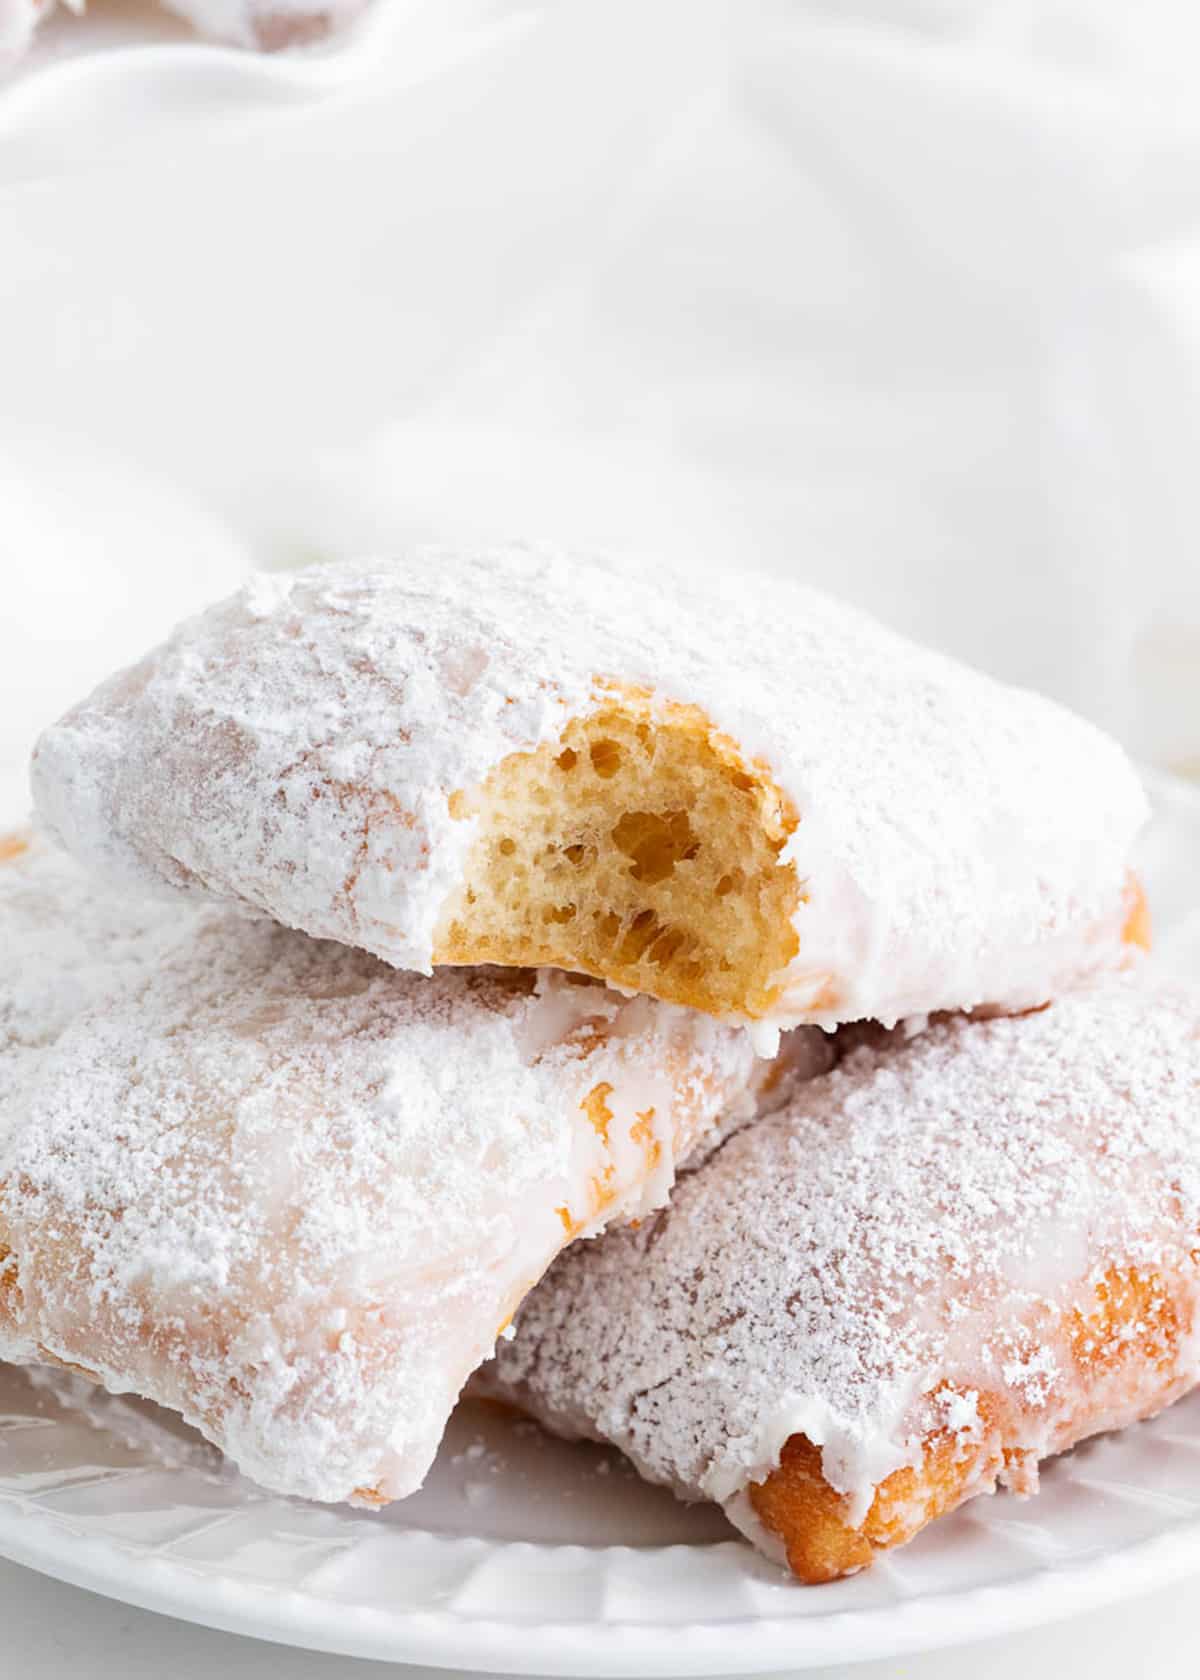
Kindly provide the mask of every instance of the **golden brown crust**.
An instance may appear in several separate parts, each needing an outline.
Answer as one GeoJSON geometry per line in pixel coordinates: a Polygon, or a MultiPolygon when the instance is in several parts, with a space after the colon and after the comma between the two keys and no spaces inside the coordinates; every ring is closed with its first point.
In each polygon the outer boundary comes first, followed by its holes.
{"type": "Polygon", "coordinates": [[[1139,878],[1131,872],[1127,878],[1125,904],[1126,908],[1126,917],[1122,932],[1123,943],[1150,952],[1152,945],[1152,921],[1146,896],[1139,878]]]}
{"type": "MultiPolygon", "coordinates": [[[[787,1439],[772,1475],[749,1489],[751,1507],[768,1531],[782,1540],[793,1575],[805,1583],[819,1584],[865,1569],[879,1552],[911,1540],[926,1525],[976,1494],[993,1490],[1001,1479],[1021,1492],[1034,1489],[1046,1421],[1024,1409],[1013,1394],[977,1394],[978,1427],[966,1441],[944,1428],[931,1429],[922,1440],[920,1465],[898,1469],[880,1483],[866,1517],[856,1525],[849,1520],[849,1499],[831,1487],[822,1473],[821,1449],[801,1433],[787,1439]]],[[[1052,1438],[1044,1456],[1060,1452],[1101,1429],[1155,1413],[1186,1390],[1191,1380],[1179,1373],[1178,1351],[1190,1330],[1199,1251],[1175,1277],[1133,1268],[1110,1268],[1098,1282],[1087,1310],[1075,1307],[1046,1331],[1067,1349],[1069,1370],[1061,1380],[1052,1438]]]]}

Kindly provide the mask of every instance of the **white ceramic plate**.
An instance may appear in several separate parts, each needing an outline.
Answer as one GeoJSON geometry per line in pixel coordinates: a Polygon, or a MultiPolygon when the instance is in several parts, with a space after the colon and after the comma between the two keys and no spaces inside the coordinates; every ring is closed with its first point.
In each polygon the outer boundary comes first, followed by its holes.
{"type": "MultiPolygon", "coordinates": [[[[743,1673],[909,1653],[1035,1625],[1162,1584],[1200,1568],[1200,1392],[1149,1424],[1091,1442],[1047,1467],[1038,1499],[1025,1503],[1006,1495],[976,1501],[864,1575],[820,1589],[796,1587],[739,1540],[714,1508],[687,1508],[640,1482],[615,1452],[552,1441],[534,1427],[478,1405],[459,1408],[429,1484],[412,1499],[379,1514],[326,1508],[271,1496],[252,1486],[178,1420],[147,1404],[109,1397],[68,1376],[0,1369],[0,1554],[133,1604],[230,1630],[344,1654],[505,1672],[635,1676],[743,1673]]],[[[1194,861],[1200,854],[1200,796],[1174,783],[1154,782],[1157,813],[1142,857],[1167,961],[1200,968],[1200,912],[1194,861]]]]}

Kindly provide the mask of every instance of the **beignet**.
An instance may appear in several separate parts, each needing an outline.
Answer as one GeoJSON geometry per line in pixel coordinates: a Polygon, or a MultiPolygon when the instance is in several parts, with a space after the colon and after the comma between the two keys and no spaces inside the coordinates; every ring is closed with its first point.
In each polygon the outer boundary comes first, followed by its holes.
{"type": "Polygon", "coordinates": [[[948,1008],[1026,1008],[1119,961],[1132,909],[1128,856],[1147,809],[1138,780],[1118,746],[1043,698],[1003,686],[888,632],[848,606],[782,579],[637,574],[616,565],[514,549],[470,554],[424,551],[399,564],[368,561],[258,578],[101,688],[41,736],[32,776],[41,816],[77,856],[115,877],[239,904],[425,974],[444,964],[551,965],[722,1016],[778,1026],[903,1017],[948,1008]]]}
{"type": "Polygon", "coordinates": [[[1117,977],[1023,1018],[940,1019],[914,1039],[856,1032],[837,1068],[796,1091],[785,1109],[744,1127],[676,1187],[670,1206],[645,1223],[564,1255],[519,1312],[515,1335],[479,1377],[482,1390],[516,1403],[559,1431],[616,1443],[645,1475],[687,1497],[720,1500],[736,1525],[808,1583],[852,1573],[964,1500],[1002,1485],[1032,1493],[1040,1461],[1089,1435],[1156,1413],[1200,1380],[1200,990],[1143,972],[1117,977]]]}
{"type": "Polygon", "coordinates": [[[318,1499],[384,1501],[419,1485],[465,1378],[489,1352],[524,1294],[567,1241],[662,1202],[679,1159],[732,1107],[748,1114],[769,1089],[782,1097],[806,1040],[774,1067],[756,1059],[743,1031],[647,998],[625,1000],[596,983],[516,970],[448,970],[431,979],[397,972],[367,954],[211,908],[120,901],[43,842],[11,837],[0,870],[0,923],[6,956],[0,998],[0,1358],[60,1363],[178,1410],[265,1487],[318,1499]]]}

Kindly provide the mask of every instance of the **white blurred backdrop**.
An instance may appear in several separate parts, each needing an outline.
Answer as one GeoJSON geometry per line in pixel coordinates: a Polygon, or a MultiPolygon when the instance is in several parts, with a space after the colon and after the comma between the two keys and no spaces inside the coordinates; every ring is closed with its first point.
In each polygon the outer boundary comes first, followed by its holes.
{"type": "Polygon", "coordinates": [[[656,0],[378,0],[362,34],[328,56],[261,61],[184,42],[130,48],[139,1],[94,0],[91,23],[62,19],[28,68],[0,90],[0,680],[0,760],[15,765],[42,716],[247,565],[401,544],[416,536],[524,535],[731,567],[764,589],[756,568],[790,572],[854,598],[904,630],[1075,704],[1157,764],[1200,771],[1200,14],[1176,0],[656,0]],[[28,492],[29,438],[38,439],[36,510],[28,492]]]}

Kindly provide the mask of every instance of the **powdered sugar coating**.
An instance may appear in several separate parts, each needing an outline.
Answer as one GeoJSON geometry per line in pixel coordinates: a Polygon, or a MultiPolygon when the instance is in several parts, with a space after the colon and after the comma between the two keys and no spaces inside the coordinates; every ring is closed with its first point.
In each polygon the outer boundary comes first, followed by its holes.
{"type": "Polygon", "coordinates": [[[17,1067],[54,1041],[77,1015],[142,983],[155,964],[208,910],[161,899],[130,897],[93,882],[73,859],[36,833],[20,830],[0,833],[0,919],[6,959],[0,966],[0,1065],[11,1078],[17,1067]]]}
{"type": "Polygon", "coordinates": [[[364,561],[252,581],[241,593],[188,623],[137,667],[116,677],[41,737],[32,775],[39,809],[64,842],[90,863],[124,877],[239,901],[311,933],[365,947],[397,965],[428,972],[439,913],[460,879],[474,823],[450,817],[450,795],[476,786],[507,755],[558,739],[568,720],[598,705],[604,680],[646,688],[662,699],[694,704],[771,772],[802,818],[783,855],[807,886],[795,919],[801,944],[776,1015],[780,1023],[896,1018],[940,1008],[1032,1005],[1118,957],[1128,852],[1147,810],[1134,774],[1116,745],[1042,698],[1008,688],[905,642],[839,602],[783,580],[628,575],[614,564],[521,549],[465,554],[426,549],[399,563],[364,561]]]}
{"type": "Polygon", "coordinates": [[[117,904],[67,860],[38,845],[0,869],[0,917],[8,960],[0,1060],[0,1358],[63,1361],[180,1411],[257,1480],[279,1491],[324,1499],[400,1497],[420,1484],[459,1390],[523,1295],[570,1236],[661,1203],[676,1160],[730,1104],[751,1108],[761,1075],[745,1034],[682,1010],[549,975],[461,969],[427,980],[394,971],[367,954],[213,909],[117,904]],[[73,989],[65,998],[43,983],[56,970],[73,989]],[[112,948],[111,985],[104,985],[96,959],[112,948]]]}
{"type": "Polygon", "coordinates": [[[850,1499],[850,1522],[862,1521],[877,1485],[898,1466],[918,1463],[926,1433],[944,1428],[971,1440],[980,1395],[999,1395],[1020,1424],[1030,1474],[1047,1451],[1161,1405],[1200,1378],[1195,1247],[1200,1224],[1200,989],[1139,974],[1113,978],[1024,1019],[940,1020],[919,1037],[853,1047],[833,1072],[798,1091],[784,1111],[744,1128],[678,1186],[669,1208],[644,1225],[562,1257],[522,1308],[515,1335],[481,1376],[486,1387],[519,1402],[558,1429],[618,1444],[647,1476],[689,1496],[717,1498],[749,1528],[744,1488],[771,1472],[788,1437],[801,1432],[821,1447],[824,1477],[850,1499]],[[1068,1333],[1095,1310],[1097,1283],[1112,1269],[1144,1268],[1191,1297],[1179,1346],[1111,1388],[1080,1375],[1068,1333]]]}

